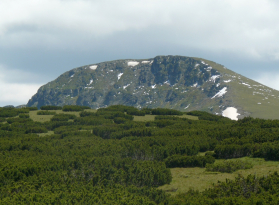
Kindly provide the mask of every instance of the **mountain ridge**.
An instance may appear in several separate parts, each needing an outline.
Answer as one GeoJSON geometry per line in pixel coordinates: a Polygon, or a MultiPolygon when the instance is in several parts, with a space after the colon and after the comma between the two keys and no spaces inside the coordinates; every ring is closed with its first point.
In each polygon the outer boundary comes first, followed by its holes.
{"type": "Polygon", "coordinates": [[[95,109],[111,105],[120,104],[134,106],[139,108],[146,107],[154,108],[159,107],[171,108],[183,111],[201,110],[210,112],[219,115],[223,114],[227,108],[234,108],[238,118],[242,118],[247,116],[276,119],[279,114],[278,108],[279,100],[279,92],[236,73],[221,65],[205,59],[181,56],[158,56],[154,58],[144,59],[129,59],[109,61],[83,66],[67,71],[54,80],[41,87],[35,95],[28,102],[26,106],[59,105],[57,106],[75,104],[89,106],[95,109]]]}

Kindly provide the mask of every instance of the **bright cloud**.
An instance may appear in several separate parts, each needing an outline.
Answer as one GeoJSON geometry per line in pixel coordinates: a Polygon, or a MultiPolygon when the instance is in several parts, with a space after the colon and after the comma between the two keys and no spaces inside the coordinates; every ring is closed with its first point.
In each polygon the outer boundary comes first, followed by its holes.
{"type": "MultiPolygon", "coordinates": [[[[0,102],[0,108],[1,106],[10,105],[17,105],[26,104],[31,97],[35,94],[41,85],[29,83],[19,82],[15,80],[13,81],[8,81],[6,80],[12,78],[11,74],[12,75],[15,71],[16,70],[7,70],[0,66],[0,97],[1,95],[0,102]]],[[[18,75],[25,75],[20,71],[18,71],[18,75]]]]}
{"type": "MultiPolygon", "coordinates": [[[[8,67],[16,67],[23,70],[19,75],[16,69],[11,70],[5,69],[5,76],[0,68],[0,90],[1,98],[7,102],[12,99],[19,99],[19,97],[12,98],[10,94],[18,96],[27,93],[23,104],[33,95],[33,90],[37,89],[40,83],[45,83],[55,78],[58,74],[75,67],[109,60],[122,59],[140,59],[149,58],[159,55],[181,55],[202,57],[224,64],[228,68],[246,75],[258,72],[262,67],[253,67],[260,62],[265,62],[264,68],[277,64],[279,60],[279,26],[278,22],[279,16],[279,2],[274,0],[176,0],[172,1],[166,0],[117,0],[66,0],[1,0],[0,7],[0,64],[4,64],[8,67]],[[40,75],[41,82],[35,79],[28,71],[40,75]],[[11,91],[13,87],[16,91],[11,91]],[[242,64],[244,60],[246,64],[242,64]]],[[[278,78],[274,74],[260,77],[259,81],[279,90],[278,78]]]]}
{"type": "Polygon", "coordinates": [[[279,90],[279,73],[262,73],[262,74],[255,78],[256,81],[261,83],[272,88],[273,88],[277,90],[279,90]]]}
{"type": "Polygon", "coordinates": [[[34,0],[2,0],[0,10],[1,15],[0,24],[0,44],[7,46],[36,46],[40,45],[50,47],[72,45],[73,39],[77,42],[94,42],[107,38],[120,32],[141,32],[155,41],[166,41],[170,43],[215,52],[229,51],[241,55],[245,55],[256,59],[263,58],[278,59],[279,45],[277,38],[279,34],[279,26],[277,22],[279,5],[275,0],[214,0],[210,1],[206,0],[176,0],[171,3],[167,0],[148,0],[136,1],[122,0],[118,1],[108,0],[97,1],[79,0],[42,0],[38,1],[34,0]]]}

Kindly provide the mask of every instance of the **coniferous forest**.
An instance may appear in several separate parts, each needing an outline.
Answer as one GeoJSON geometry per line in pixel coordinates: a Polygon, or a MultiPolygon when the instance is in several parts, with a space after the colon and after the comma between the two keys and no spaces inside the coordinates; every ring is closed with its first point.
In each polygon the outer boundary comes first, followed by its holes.
{"type": "Polygon", "coordinates": [[[177,167],[187,168],[194,167],[202,167],[210,171],[231,173],[239,169],[251,169],[251,164],[244,164],[240,161],[230,161],[230,159],[245,157],[258,158],[275,161],[279,160],[279,120],[267,120],[248,117],[237,121],[200,111],[184,112],[168,109],[158,108],[154,109],[144,108],[140,110],[129,106],[116,105],[94,111],[85,106],[43,106],[40,111],[32,107],[18,109],[14,108],[0,108],[0,204],[129,204],[162,204],[166,205],[195,204],[279,204],[279,176],[277,172],[271,173],[264,176],[249,175],[248,177],[239,176],[234,180],[227,180],[223,182],[216,182],[212,187],[202,191],[191,189],[185,193],[171,195],[157,187],[171,183],[172,177],[170,169],[177,167]],[[36,112],[38,117],[50,116],[50,120],[41,122],[30,117],[30,112],[36,112]],[[139,116],[153,116],[154,120],[138,121],[134,119],[139,116]],[[188,119],[185,115],[196,116],[198,120],[188,119]],[[219,159],[228,159],[223,163],[215,163],[219,159]],[[206,153],[202,156],[197,154],[201,152],[206,153]]]}

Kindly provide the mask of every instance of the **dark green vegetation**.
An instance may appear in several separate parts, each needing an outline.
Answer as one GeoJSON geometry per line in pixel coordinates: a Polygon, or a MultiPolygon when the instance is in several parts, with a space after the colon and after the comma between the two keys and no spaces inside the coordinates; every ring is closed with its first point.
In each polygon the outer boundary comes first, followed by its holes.
{"type": "MultiPolygon", "coordinates": [[[[217,164],[214,160],[227,159],[247,156],[279,161],[279,120],[266,120],[247,118],[237,121],[233,121],[220,116],[216,116],[203,112],[192,112],[187,114],[198,116],[199,120],[192,120],[181,116],[181,112],[165,109],[146,109],[138,110],[134,107],[124,106],[114,106],[98,109],[95,113],[83,107],[73,106],[69,110],[80,109],[79,114],[48,108],[48,112],[56,112],[55,116],[50,116],[50,121],[43,122],[33,121],[27,114],[31,113],[28,108],[17,109],[13,108],[0,108],[1,121],[0,127],[0,204],[147,204],[251,204],[278,203],[279,177],[276,173],[263,177],[249,176],[245,178],[240,176],[235,180],[217,183],[212,187],[202,192],[191,190],[186,193],[173,196],[157,187],[171,183],[172,178],[170,167],[213,167],[212,171],[223,171],[222,164],[217,164]],[[134,114],[145,115],[156,114],[154,121],[134,121],[134,114]],[[198,152],[206,152],[205,156],[198,156],[198,152]]],[[[247,164],[235,161],[226,165],[232,172],[236,169],[248,169],[247,164]]]]}
{"type": "Polygon", "coordinates": [[[244,169],[248,169],[253,167],[253,165],[251,163],[245,162],[238,160],[234,161],[230,160],[226,160],[220,163],[210,164],[206,164],[206,169],[207,171],[220,172],[224,172],[231,173],[237,170],[244,169]]]}
{"type": "MultiPolygon", "coordinates": [[[[181,56],[156,56],[158,57],[147,59],[131,60],[117,60],[108,62],[104,62],[93,65],[87,65],[76,68],[64,73],[54,80],[41,87],[35,95],[28,101],[27,107],[35,106],[39,108],[47,110],[49,105],[56,105],[56,107],[67,105],[73,105],[88,106],[94,109],[118,104],[132,106],[140,108],[144,107],[153,108],[170,108],[182,111],[187,111],[199,110],[221,115],[224,110],[228,107],[233,107],[237,109],[239,119],[248,116],[270,119],[278,119],[279,113],[279,92],[236,73],[219,64],[203,59],[181,56]]],[[[137,112],[133,111],[132,115],[142,116],[143,112],[137,112]]]]}

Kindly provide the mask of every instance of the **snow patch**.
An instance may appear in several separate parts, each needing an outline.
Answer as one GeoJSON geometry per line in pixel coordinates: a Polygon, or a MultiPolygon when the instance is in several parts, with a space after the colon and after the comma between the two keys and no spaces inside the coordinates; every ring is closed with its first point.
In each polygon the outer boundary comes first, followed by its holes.
{"type": "Polygon", "coordinates": [[[242,83],[242,84],[250,87],[250,85],[246,83],[242,83]]]}
{"type": "Polygon", "coordinates": [[[227,91],[227,87],[225,87],[222,89],[211,98],[212,99],[216,97],[222,97],[227,91]]]}
{"type": "Polygon", "coordinates": [[[215,84],[216,79],[220,77],[220,75],[214,75],[210,77],[210,81],[213,81],[215,84]]]}
{"type": "Polygon", "coordinates": [[[120,79],[123,74],[124,73],[119,73],[121,74],[118,74],[117,78],[118,76],[118,81],[120,79]]]}
{"type": "Polygon", "coordinates": [[[156,87],[156,84],[155,84],[150,87],[153,89],[157,88],[156,87]]]}
{"type": "Polygon", "coordinates": [[[91,85],[93,83],[93,79],[91,79],[88,85],[91,85]]]}
{"type": "Polygon", "coordinates": [[[185,109],[189,108],[190,104],[188,105],[184,108],[185,109]]]}
{"type": "Polygon", "coordinates": [[[128,66],[132,66],[133,67],[139,64],[139,62],[135,61],[129,61],[128,64],[128,66]]]}
{"type": "Polygon", "coordinates": [[[198,83],[196,83],[191,86],[192,87],[197,87],[198,85],[198,83]]]}
{"type": "Polygon", "coordinates": [[[130,84],[125,85],[127,86],[123,86],[123,89],[126,89],[130,84]]]}
{"type": "Polygon", "coordinates": [[[261,103],[260,102],[256,103],[260,105],[261,103]]]}
{"type": "Polygon", "coordinates": [[[95,70],[97,69],[97,65],[93,65],[89,67],[90,69],[95,70]]]}
{"type": "Polygon", "coordinates": [[[75,74],[71,75],[73,76],[69,76],[72,78],[73,78],[75,74]]]}
{"type": "Polygon", "coordinates": [[[231,79],[227,80],[222,81],[225,83],[227,83],[231,82],[231,79]]]}
{"type": "Polygon", "coordinates": [[[203,61],[201,61],[202,64],[207,65],[209,64],[207,64],[203,61]]]}
{"type": "Polygon", "coordinates": [[[241,114],[237,113],[237,109],[233,107],[228,107],[223,111],[222,112],[222,116],[227,117],[233,120],[238,120],[237,116],[241,114]]]}
{"type": "Polygon", "coordinates": [[[140,62],[145,64],[147,63],[150,63],[150,61],[144,61],[140,62]]]}
{"type": "Polygon", "coordinates": [[[166,84],[170,85],[170,81],[168,80],[163,83],[166,84]]]}

